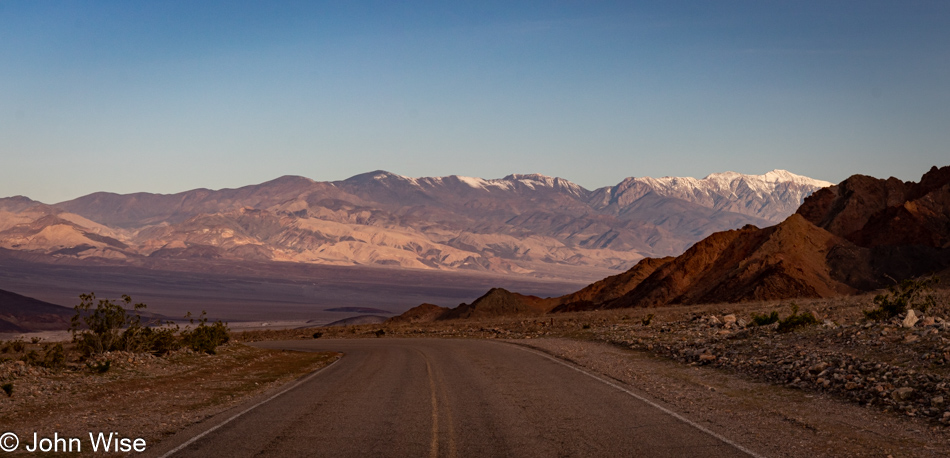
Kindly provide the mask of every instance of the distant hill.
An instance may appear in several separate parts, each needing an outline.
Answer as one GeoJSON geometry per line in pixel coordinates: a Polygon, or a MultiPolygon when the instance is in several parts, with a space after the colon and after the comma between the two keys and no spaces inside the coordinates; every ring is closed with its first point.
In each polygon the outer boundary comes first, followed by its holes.
{"type": "Polygon", "coordinates": [[[326,327],[341,326],[371,324],[385,323],[388,317],[376,315],[360,315],[358,316],[350,317],[332,322],[323,326],[326,327]]]}
{"type": "Polygon", "coordinates": [[[391,314],[391,312],[384,310],[376,308],[368,307],[337,307],[331,308],[324,309],[325,311],[338,312],[345,312],[367,314],[391,314]]]}
{"type": "Polygon", "coordinates": [[[414,307],[399,315],[388,319],[387,322],[394,323],[419,323],[436,321],[451,309],[428,303],[424,303],[414,307]]]}
{"type": "Polygon", "coordinates": [[[0,289],[0,332],[7,332],[16,333],[49,330],[64,330],[69,328],[71,318],[76,314],[74,309],[49,303],[0,289]]]}
{"type": "Polygon", "coordinates": [[[774,224],[791,214],[809,194],[831,184],[778,170],[761,175],[745,175],[731,172],[712,174],[705,178],[629,178],[616,185],[590,191],[565,179],[535,174],[513,174],[496,180],[459,176],[412,178],[381,171],[360,174],[342,181],[318,182],[303,177],[287,176],[256,185],[220,190],[197,189],[170,195],[144,193],[120,194],[100,192],[50,206],[21,196],[0,199],[0,247],[61,260],[173,266],[177,261],[202,260],[286,261],[330,265],[370,265],[425,269],[477,271],[586,281],[630,268],[643,258],[677,255],[709,234],[750,224],[762,227],[774,224]]]}
{"type": "Polygon", "coordinates": [[[513,293],[501,288],[493,288],[484,295],[478,298],[470,304],[463,304],[446,312],[437,319],[440,320],[470,318],[487,318],[501,316],[529,316],[543,314],[551,310],[553,304],[548,300],[534,296],[530,296],[513,293]]]}
{"type": "Polygon", "coordinates": [[[514,293],[501,288],[493,288],[470,304],[464,303],[454,308],[442,307],[426,303],[412,308],[400,315],[390,318],[387,322],[394,323],[419,323],[448,320],[474,318],[490,318],[504,316],[536,316],[549,312],[557,303],[554,299],[514,293]]]}

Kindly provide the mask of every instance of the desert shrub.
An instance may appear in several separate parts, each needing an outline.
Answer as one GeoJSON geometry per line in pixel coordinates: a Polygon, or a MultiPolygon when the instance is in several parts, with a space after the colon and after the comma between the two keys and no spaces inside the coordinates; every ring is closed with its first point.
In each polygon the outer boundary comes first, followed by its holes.
{"type": "Polygon", "coordinates": [[[11,383],[4,383],[0,388],[1,389],[6,393],[8,397],[12,397],[13,388],[13,384],[11,383]]]}
{"type": "Polygon", "coordinates": [[[148,352],[151,346],[150,343],[152,335],[152,329],[146,326],[141,326],[138,322],[124,329],[119,337],[118,343],[112,349],[106,351],[126,351],[134,353],[141,353],[148,352]]]}
{"type": "Polygon", "coordinates": [[[864,312],[867,319],[879,321],[889,319],[897,316],[911,308],[917,309],[923,312],[936,304],[936,299],[933,293],[933,286],[940,280],[935,276],[927,278],[906,279],[899,283],[889,287],[887,293],[877,295],[874,299],[874,303],[879,307],[864,312]]]}
{"type": "Polygon", "coordinates": [[[318,339],[322,337],[323,333],[321,332],[314,332],[312,336],[314,339],[318,339]]]}
{"type": "Polygon", "coordinates": [[[96,373],[102,374],[108,372],[111,367],[111,360],[104,360],[106,361],[93,364],[88,362],[86,364],[88,368],[92,371],[96,373]]]}
{"type": "Polygon", "coordinates": [[[792,303],[792,314],[780,321],[777,330],[780,332],[789,332],[801,327],[818,324],[819,322],[815,316],[810,312],[806,312],[798,315],[798,306],[792,303]]]}
{"type": "Polygon", "coordinates": [[[3,346],[2,351],[4,353],[11,353],[9,352],[18,353],[25,351],[26,346],[25,342],[20,338],[18,338],[13,340],[9,341],[3,346]]]}
{"type": "Polygon", "coordinates": [[[39,355],[39,353],[34,350],[30,350],[20,359],[29,365],[40,366],[42,365],[42,361],[39,355]]]}
{"type": "Polygon", "coordinates": [[[62,367],[66,362],[66,354],[64,346],[60,343],[55,344],[50,346],[45,350],[45,354],[41,364],[43,367],[54,368],[62,367]]]}
{"type": "MultiPolygon", "coordinates": [[[[183,344],[194,351],[203,353],[214,354],[217,346],[227,343],[230,339],[230,335],[229,330],[225,323],[217,321],[209,325],[207,322],[206,312],[202,310],[202,313],[195,328],[187,328],[181,332],[181,339],[183,344]]],[[[191,324],[195,323],[195,319],[190,319],[191,324]]],[[[191,318],[190,312],[186,317],[191,318]]]]}
{"type": "Polygon", "coordinates": [[[42,338],[38,337],[33,337],[32,336],[31,341],[34,344],[38,344],[41,342],[42,338]]]}
{"type": "MultiPolygon", "coordinates": [[[[148,347],[147,339],[149,334],[141,323],[141,318],[139,314],[130,315],[123,306],[111,300],[102,299],[97,302],[94,293],[80,295],[81,303],[75,307],[76,313],[72,318],[70,328],[76,348],[86,356],[111,351],[141,351],[148,347]]],[[[141,303],[132,305],[132,299],[127,295],[122,295],[122,301],[127,307],[131,306],[135,313],[147,306],[141,303]]]]}
{"type": "Polygon", "coordinates": [[[655,314],[650,313],[652,314],[649,314],[641,320],[643,326],[648,326],[650,325],[655,316],[655,314]]]}
{"type": "Polygon", "coordinates": [[[380,337],[384,335],[385,333],[386,332],[382,329],[377,329],[379,330],[374,331],[374,334],[377,336],[375,337],[380,337]]]}
{"type": "Polygon", "coordinates": [[[180,349],[182,345],[181,341],[176,334],[179,330],[178,326],[170,327],[160,328],[148,328],[151,332],[149,339],[149,352],[157,356],[161,356],[176,350],[180,349]]]}
{"type": "Polygon", "coordinates": [[[765,326],[774,323],[778,322],[780,319],[779,315],[777,311],[772,311],[769,315],[753,313],[751,319],[753,324],[757,326],[765,326]]]}
{"type": "MultiPolygon", "coordinates": [[[[206,330],[202,329],[198,335],[188,335],[182,334],[181,338],[176,336],[179,330],[178,326],[154,328],[142,324],[139,312],[147,307],[144,303],[133,304],[129,295],[124,295],[121,304],[108,300],[100,300],[96,303],[95,294],[80,294],[81,304],[76,307],[76,314],[72,319],[70,330],[77,348],[85,357],[109,351],[126,351],[138,353],[151,353],[160,356],[180,348],[183,342],[190,345],[195,341],[200,341],[206,330]],[[134,314],[129,313],[130,305],[134,314]]],[[[195,344],[203,348],[208,345],[195,344]]]]}

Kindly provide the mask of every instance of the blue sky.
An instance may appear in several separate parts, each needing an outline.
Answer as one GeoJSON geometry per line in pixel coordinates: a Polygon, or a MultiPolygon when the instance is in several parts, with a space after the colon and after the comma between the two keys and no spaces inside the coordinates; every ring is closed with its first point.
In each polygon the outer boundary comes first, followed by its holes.
{"type": "Polygon", "coordinates": [[[290,174],[331,181],[380,168],[408,176],[463,175],[496,178],[512,173],[540,173],[567,178],[591,189],[616,183],[626,176],[701,176],[727,170],[758,174],[778,167],[835,183],[854,173],[916,180],[932,165],[950,165],[950,2],[758,1],[660,2],[426,2],[4,1],[0,10],[0,196],[25,195],[50,204],[96,191],[171,193],[199,187],[238,187],[290,174]]]}

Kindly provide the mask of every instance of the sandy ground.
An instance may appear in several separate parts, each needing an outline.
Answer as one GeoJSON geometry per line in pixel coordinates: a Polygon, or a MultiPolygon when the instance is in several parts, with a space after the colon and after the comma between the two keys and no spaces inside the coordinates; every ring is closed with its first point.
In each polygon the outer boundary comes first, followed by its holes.
{"type": "MultiPolygon", "coordinates": [[[[263,320],[259,321],[243,321],[229,322],[228,327],[234,332],[272,330],[284,330],[311,327],[317,324],[306,320],[263,320]]],[[[62,330],[58,331],[41,331],[26,333],[0,333],[0,340],[11,340],[19,338],[26,341],[30,341],[34,338],[38,338],[44,342],[66,342],[71,340],[72,336],[69,331],[62,330]]],[[[186,321],[181,321],[178,326],[184,327],[190,324],[186,321]]]]}
{"type": "MultiPolygon", "coordinates": [[[[12,385],[11,396],[0,393],[0,433],[12,432],[18,435],[22,446],[26,447],[34,432],[41,437],[84,437],[89,432],[114,432],[128,438],[142,438],[151,445],[184,428],[236,405],[274,390],[303,375],[326,365],[339,356],[334,354],[269,351],[238,344],[220,347],[215,355],[198,354],[188,351],[180,351],[160,358],[149,355],[116,352],[98,356],[97,361],[110,361],[110,367],[105,373],[80,367],[72,370],[52,370],[24,365],[17,361],[0,362],[0,382],[12,385]]],[[[88,443],[81,449],[84,456],[103,456],[91,453],[88,443]]]]}

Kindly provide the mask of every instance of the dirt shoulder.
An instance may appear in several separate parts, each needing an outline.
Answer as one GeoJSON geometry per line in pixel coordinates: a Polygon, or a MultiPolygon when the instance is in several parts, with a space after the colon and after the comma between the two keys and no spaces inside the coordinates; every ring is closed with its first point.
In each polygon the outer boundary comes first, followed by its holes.
{"type": "Polygon", "coordinates": [[[826,457],[947,456],[950,452],[950,435],[946,428],[918,418],[901,417],[875,409],[866,408],[830,396],[753,380],[728,371],[706,367],[684,365],[646,352],[626,349],[605,343],[558,338],[544,338],[511,341],[573,362],[594,372],[619,381],[664,406],[764,456],[779,457],[822,456],[826,457]]]}
{"type": "Polygon", "coordinates": [[[126,438],[142,438],[151,445],[191,424],[195,423],[328,364],[337,358],[339,354],[290,352],[260,349],[240,344],[229,344],[218,348],[217,355],[208,355],[182,351],[160,358],[149,355],[118,352],[105,355],[111,364],[105,373],[88,370],[53,370],[28,366],[16,360],[0,363],[0,379],[13,385],[11,397],[0,392],[0,424],[4,432],[11,431],[19,436],[21,453],[36,432],[41,437],[82,437],[82,454],[92,454],[87,438],[89,432],[117,433],[126,438]]]}

